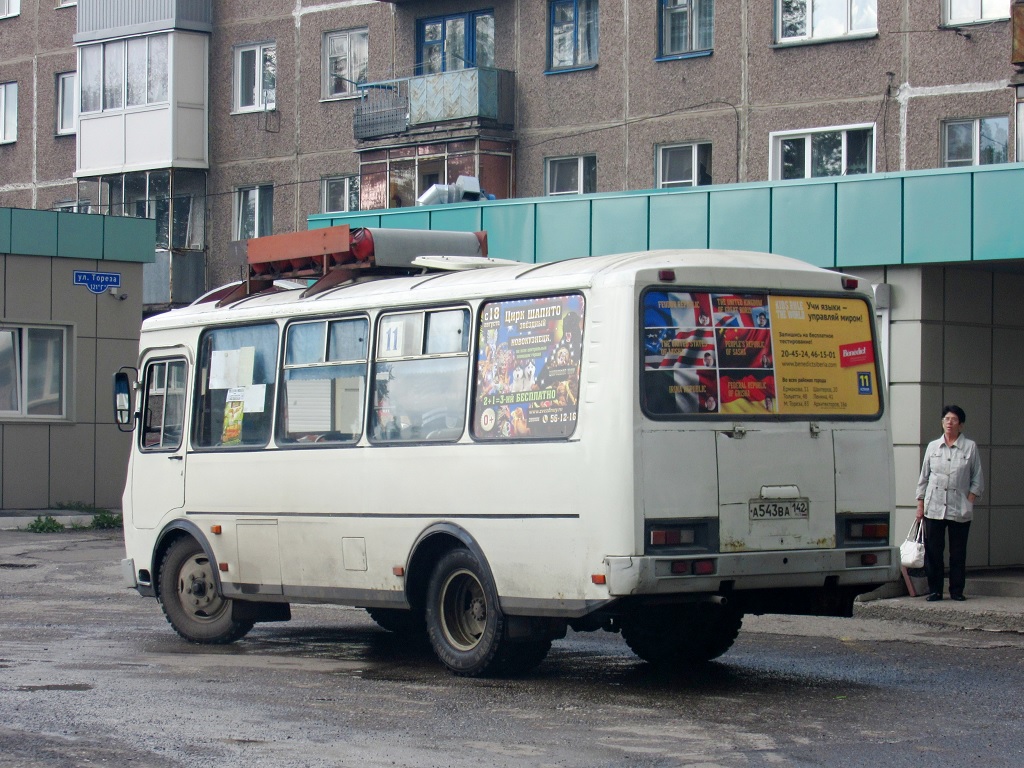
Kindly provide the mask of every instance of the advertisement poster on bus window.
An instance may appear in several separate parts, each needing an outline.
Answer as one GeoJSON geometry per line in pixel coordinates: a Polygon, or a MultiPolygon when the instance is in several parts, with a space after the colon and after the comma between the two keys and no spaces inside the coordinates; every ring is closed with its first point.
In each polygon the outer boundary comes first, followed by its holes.
{"type": "Polygon", "coordinates": [[[574,431],[577,418],[584,314],[584,300],[579,294],[492,302],[482,306],[478,350],[472,434],[479,440],[566,438],[574,431]]]}
{"type": "Polygon", "coordinates": [[[644,353],[643,392],[645,407],[651,415],[726,414],[746,415],[872,415],[878,412],[877,376],[868,305],[862,300],[840,297],[771,296],[763,293],[715,293],[668,291],[648,291],[643,298],[643,335],[644,353]]]}

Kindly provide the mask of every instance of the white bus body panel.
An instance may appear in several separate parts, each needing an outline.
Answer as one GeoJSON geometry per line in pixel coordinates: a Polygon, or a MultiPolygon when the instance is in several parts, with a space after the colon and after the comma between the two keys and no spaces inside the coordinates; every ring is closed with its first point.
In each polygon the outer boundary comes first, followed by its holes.
{"type": "Polygon", "coordinates": [[[735,289],[838,292],[838,275],[781,257],[729,252],[657,252],[572,261],[368,283],[298,301],[295,292],[254,297],[228,309],[194,306],[145,321],[141,348],[180,346],[189,350],[189,382],[197,380],[192,365],[202,330],[216,324],[317,317],[368,312],[372,328],[379,307],[466,305],[474,319],[482,299],[581,292],[586,304],[577,429],[568,441],[475,443],[466,431],[457,444],[372,446],[364,434],[358,445],[308,449],[269,447],[257,450],[185,450],[181,461],[134,450],[125,501],[126,547],[136,571],[156,576],[155,550],[167,527],[189,521],[226,570],[219,573],[225,596],[406,607],[404,574],[418,538],[433,525],[444,522],[464,530],[487,558],[504,611],[522,615],[580,616],[625,595],[716,594],[727,581],[731,589],[820,587],[827,573],[840,585],[877,585],[896,577],[898,565],[888,544],[877,548],[878,564],[863,568],[856,553],[836,548],[836,513],[892,513],[895,496],[888,415],[861,421],[732,419],[654,421],[639,406],[637,302],[643,288],[658,284],[658,269],[674,269],[674,284],[735,289]],[[713,575],[673,577],[670,558],[645,555],[645,521],[690,517],[719,520],[713,575]],[[749,502],[780,487],[795,488],[811,509],[806,520],[750,520],[749,502]],[[149,464],[176,465],[178,471],[149,470],[149,464]]]}

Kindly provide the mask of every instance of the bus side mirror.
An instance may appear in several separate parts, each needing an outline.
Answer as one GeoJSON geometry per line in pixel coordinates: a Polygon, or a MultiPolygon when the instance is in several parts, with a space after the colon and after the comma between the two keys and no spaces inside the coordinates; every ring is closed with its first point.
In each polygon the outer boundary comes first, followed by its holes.
{"type": "Polygon", "coordinates": [[[115,421],[120,431],[125,432],[133,431],[134,427],[131,400],[132,385],[127,371],[132,369],[122,369],[115,373],[113,386],[114,408],[115,421]]]}

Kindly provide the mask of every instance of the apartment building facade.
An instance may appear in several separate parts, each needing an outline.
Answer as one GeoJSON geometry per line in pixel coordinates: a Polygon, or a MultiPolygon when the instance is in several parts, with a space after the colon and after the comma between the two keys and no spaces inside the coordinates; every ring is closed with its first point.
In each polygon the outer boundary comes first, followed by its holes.
{"type": "Polygon", "coordinates": [[[774,0],[770,2],[695,0],[471,0],[298,0],[146,0],[0,0],[0,204],[157,218],[158,260],[147,267],[146,302],[152,309],[189,301],[205,289],[239,277],[248,237],[302,229],[311,213],[410,206],[432,185],[475,175],[484,191],[500,199],[894,171],[1017,160],[1024,89],[1011,62],[1011,0],[774,0]]]}

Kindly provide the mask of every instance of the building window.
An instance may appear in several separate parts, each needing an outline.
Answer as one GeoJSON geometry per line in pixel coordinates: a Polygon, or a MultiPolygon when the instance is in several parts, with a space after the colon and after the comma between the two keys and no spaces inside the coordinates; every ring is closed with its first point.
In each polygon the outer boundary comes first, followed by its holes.
{"type": "Polygon", "coordinates": [[[57,8],[77,6],[77,0],[56,0],[56,6],[57,8]]]}
{"type": "Polygon", "coordinates": [[[947,167],[955,167],[1001,163],[1008,162],[1008,135],[1009,121],[1008,117],[992,117],[969,120],[961,120],[945,122],[943,128],[943,165],[947,167]]]}
{"type": "Polygon", "coordinates": [[[771,179],[796,179],[874,173],[874,127],[869,125],[859,125],[775,134],[771,134],[771,179]]]}
{"type": "Polygon", "coordinates": [[[16,82],[0,83],[0,143],[6,143],[15,142],[17,138],[17,110],[18,86],[16,82]]]}
{"type": "Polygon", "coordinates": [[[714,0],[660,0],[661,9],[660,26],[660,56],[665,57],[697,51],[705,51],[713,49],[713,30],[714,0]]]}
{"type": "Polygon", "coordinates": [[[549,53],[548,64],[549,70],[584,67],[596,65],[598,60],[598,0],[551,0],[549,8],[549,53]]]}
{"type": "Polygon", "coordinates": [[[847,36],[872,34],[877,32],[877,0],[776,0],[777,34],[779,42],[841,38],[847,36]]]}
{"type": "Polygon", "coordinates": [[[168,38],[167,33],[119,40],[82,47],[80,56],[81,90],[79,109],[81,113],[114,110],[168,102],[168,38]]]}
{"type": "Polygon", "coordinates": [[[274,43],[266,43],[235,48],[235,78],[234,111],[239,112],[273,110],[276,106],[276,47],[274,43]]]}
{"type": "Polygon", "coordinates": [[[351,211],[359,211],[359,200],[360,180],[358,175],[323,178],[322,187],[322,212],[327,213],[351,211]]]}
{"type": "Polygon", "coordinates": [[[62,327],[22,326],[0,325],[0,417],[61,417],[65,416],[66,369],[66,329],[62,327]]]}
{"type": "Polygon", "coordinates": [[[597,160],[595,155],[548,159],[546,163],[546,195],[559,195],[589,193],[596,192],[596,174],[597,160]]]}
{"type": "Polygon", "coordinates": [[[417,74],[430,74],[476,67],[493,67],[495,63],[494,50],[494,11],[479,12],[418,20],[417,74]]]}
{"type": "Polygon", "coordinates": [[[357,84],[365,83],[367,78],[368,46],[368,31],[364,29],[324,33],[322,49],[323,74],[322,97],[326,99],[355,95],[357,91],[357,84]]]}
{"type": "Polygon", "coordinates": [[[76,113],[75,108],[76,100],[75,96],[76,90],[76,72],[58,73],[56,79],[57,112],[56,117],[56,134],[61,135],[74,134],[76,130],[75,119],[76,113]]]}
{"type": "Polygon", "coordinates": [[[1007,19],[1010,17],[1010,0],[943,0],[944,23],[951,25],[1007,19]]]}
{"type": "Polygon", "coordinates": [[[237,189],[236,196],[236,209],[234,233],[234,240],[244,240],[268,235],[272,233],[273,199],[273,185],[264,185],[237,189]]]}
{"type": "Polygon", "coordinates": [[[685,187],[711,184],[711,143],[706,143],[673,145],[659,147],[658,153],[657,188],[685,187]]]}
{"type": "Polygon", "coordinates": [[[0,0],[0,18],[20,15],[20,0],[0,0]]]}

